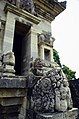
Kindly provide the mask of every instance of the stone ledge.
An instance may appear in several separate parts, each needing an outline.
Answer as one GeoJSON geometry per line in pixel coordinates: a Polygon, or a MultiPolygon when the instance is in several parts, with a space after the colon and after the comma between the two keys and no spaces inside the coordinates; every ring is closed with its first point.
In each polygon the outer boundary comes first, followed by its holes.
{"type": "Polygon", "coordinates": [[[26,78],[22,78],[18,77],[19,78],[14,77],[12,78],[6,77],[2,77],[4,78],[0,78],[0,88],[26,88],[26,78]]]}
{"type": "Polygon", "coordinates": [[[74,108],[70,110],[69,111],[57,113],[50,114],[46,113],[48,114],[41,114],[37,113],[36,115],[36,119],[77,119],[78,115],[78,109],[76,108],[74,108]]]}
{"type": "Polygon", "coordinates": [[[6,11],[4,12],[10,11],[8,12],[15,13],[13,14],[20,16],[18,17],[22,17],[36,24],[39,24],[41,20],[37,17],[30,13],[20,8],[18,8],[15,6],[8,3],[7,3],[4,10],[6,11]]]}

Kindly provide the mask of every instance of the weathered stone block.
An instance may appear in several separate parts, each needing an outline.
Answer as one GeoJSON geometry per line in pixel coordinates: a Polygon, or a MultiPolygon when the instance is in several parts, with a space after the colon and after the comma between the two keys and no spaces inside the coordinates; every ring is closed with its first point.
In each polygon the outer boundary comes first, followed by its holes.
{"type": "Polygon", "coordinates": [[[56,113],[50,114],[46,113],[48,114],[43,114],[37,113],[36,115],[36,119],[77,119],[78,115],[78,109],[76,108],[72,108],[74,109],[64,112],[56,113]]]}
{"type": "Polygon", "coordinates": [[[20,77],[16,78],[4,77],[6,78],[0,79],[0,88],[26,88],[26,79],[25,78],[21,79],[20,77]]]}

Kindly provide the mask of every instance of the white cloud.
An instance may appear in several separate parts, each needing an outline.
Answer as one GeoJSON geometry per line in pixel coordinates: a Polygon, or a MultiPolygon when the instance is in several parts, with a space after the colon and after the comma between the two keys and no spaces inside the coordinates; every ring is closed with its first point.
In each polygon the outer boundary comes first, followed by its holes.
{"type": "Polygon", "coordinates": [[[78,54],[79,48],[79,13],[78,15],[79,11],[79,1],[77,0],[68,0],[67,3],[67,9],[63,12],[57,17],[56,18],[52,23],[52,34],[56,39],[56,40],[54,44],[55,49],[57,49],[59,53],[61,59],[61,63],[69,66],[71,69],[76,71],[78,73],[76,74],[78,78],[79,76],[79,52],[78,54]]]}

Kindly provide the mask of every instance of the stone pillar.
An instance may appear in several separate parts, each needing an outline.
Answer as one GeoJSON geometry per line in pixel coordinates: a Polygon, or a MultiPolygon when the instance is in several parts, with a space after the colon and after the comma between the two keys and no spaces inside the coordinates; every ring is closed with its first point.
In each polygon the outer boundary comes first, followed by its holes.
{"type": "Polygon", "coordinates": [[[3,41],[4,29],[4,24],[3,26],[1,19],[0,22],[0,53],[2,53],[3,45],[3,41]]]}
{"type": "Polygon", "coordinates": [[[15,22],[14,15],[8,11],[7,14],[6,20],[5,31],[4,35],[3,48],[3,52],[6,53],[9,51],[12,51],[13,45],[14,32],[15,28],[15,22]]]}
{"type": "Polygon", "coordinates": [[[40,47],[40,58],[44,60],[44,46],[42,44],[40,47]]]}
{"type": "Polygon", "coordinates": [[[53,55],[53,48],[51,48],[50,53],[50,58],[51,62],[54,62],[53,55]]]}
{"type": "Polygon", "coordinates": [[[19,119],[25,119],[26,118],[26,114],[27,104],[27,97],[24,97],[22,106],[21,107],[20,114],[19,115],[19,119]]]}
{"type": "Polygon", "coordinates": [[[38,39],[36,31],[35,32],[33,28],[31,28],[31,59],[33,56],[33,60],[34,59],[38,58],[38,39]]]}

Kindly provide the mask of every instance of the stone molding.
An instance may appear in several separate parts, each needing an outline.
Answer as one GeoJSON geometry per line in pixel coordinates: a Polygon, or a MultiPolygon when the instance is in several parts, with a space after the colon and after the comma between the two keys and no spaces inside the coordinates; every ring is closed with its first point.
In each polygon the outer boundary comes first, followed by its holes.
{"type": "Polygon", "coordinates": [[[41,20],[37,17],[32,14],[31,14],[28,12],[19,8],[18,8],[15,6],[8,3],[7,2],[4,10],[5,10],[5,13],[9,12],[8,11],[14,14],[26,19],[36,24],[40,24],[39,23],[41,20]]]}
{"type": "Polygon", "coordinates": [[[62,113],[63,112],[58,113],[48,114],[41,114],[37,113],[36,115],[36,119],[77,119],[78,115],[78,109],[76,108],[74,108],[70,110],[62,113]]]}
{"type": "Polygon", "coordinates": [[[63,6],[60,2],[56,2],[52,0],[53,3],[51,3],[46,0],[33,0],[34,2],[35,7],[35,11],[39,17],[41,17],[46,20],[50,22],[55,19],[55,17],[65,10],[67,8],[63,6]]]}

